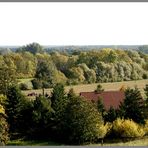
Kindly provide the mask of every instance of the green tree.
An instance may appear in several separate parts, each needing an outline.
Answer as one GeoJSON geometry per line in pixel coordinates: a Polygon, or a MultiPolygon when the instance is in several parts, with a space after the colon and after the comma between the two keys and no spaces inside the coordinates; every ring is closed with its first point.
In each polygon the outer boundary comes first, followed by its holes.
{"type": "Polygon", "coordinates": [[[33,121],[33,117],[34,105],[33,103],[35,102],[32,100],[24,99],[26,100],[23,100],[22,106],[19,113],[20,114],[19,119],[19,126],[18,133],[23,136],[27,138],[32,134],[35,127],[35,125],[33,121]]]}
{"type": "Polygon", "coordinates": [[[83,144],[86,142],[93,142],[98,139],[103,137],[101,127],[103,124],[102,117],[99,113],[96,108],[92,103],[85,100],[85,99],[78,96],[73,96],[68,102],[68,104],[66,108],[64,116],[64,120],[62,128],[63,134],[63,138],[65,138],[66,142],[68,142],[70,144],[83,144]]]}
{"type": "Polygon", "coordinates": [[[58,140],[62,139],[61,134],[62,136],[62,126],[64,121],[63,117],[64,119],[65,109],[66,107],[68,102],[67,97],[64,91],[64,86],[61,84],[56,84],[53,88],[52,94],[50,100],[51,98],[51,106],[54,111],[52,115],[52,126],[53,124],[52,129],[52,131],[53,135],[51,135],[56,137],[53,137],[57,140],[58,140]]]}
{"type": "Polygon", "coordinates": [[[31,124],[32,129],[32,133],[31,133],[34,138],[36,137],[41,139],[44,138],[49,138],[50,131],[49,131],[51,127],[52,119],[51,119],[53,111],[54,112],[52,108],[51,107],[51,103],[50,99],[49,99],[44,96],[40,96],[36,98],[33,103],[32,120],[32,126],[31,124]]]}
{"type": "Polygon", "coordinates": [[[26,79],[27,76],[28,78],[33,77],[34,77],[36,70],[37,63],[37,59],[36,55],[31,54],[33,53],[27,52],[23,52],[25,53],[20,53],[21,57],[22,56],[24,63],[24,65],[22,73],[26,79]]]}
{"type": "Polygon", "coordinates": [[[5,63],[7,66],[8,67],[12,67],[10,68],[16,69],[16,66],[11,56],[13,54],[7,54],[3,56],[3,59],[5,63]]]}
{"type": "Polygon", "coordinates": [[[26,71],[25,67],[26,67],[25,59],[22,58],[24,57],[20,54],[18,53],[14,53],[10,55],[12,56],[9,58],[13,59],[16,69],[16,76],[20,78],[24,77],[26,71]]]}
{"type": "Polygon", "coordinates": [[[145,100],[145,115],[148,120],[148,85],[147,83],[144,89],[146,97],[145,100]]]}
{"type": "Polygon", "coordinates": [[[55,70],[52,75],[52,85],[60,83],[64,85],[66,84],[68,79],[67,78],[64,74],[65,73],[60,72],[62,71],[56,70],[55,70]]]}
{"type": "Polygon", "coordinates": [[[105,109],[102,98],[100,97],[99,96],[97,103],[97,107],[98,111],[102,114],[102,117],[104,117],[105,109]]]}
{"type": "Polygon", "coordinates": [[[85,81],[84,72],[82,68],[80,67],[71,67],[73,68],[69,69],[69,73],[70,79],[73,79],[74,81],[74,83],[83,83],[85,81]]]}
{"type": "Polygon", "coordinates": [[[117,114],[116,110],[112,107],[110,107],[110,108],[107,112],[104,118],[106,122],[114,122],[112,121],[116,120],[117,116],[117,114]]]}
{"type": "Polygon", "coordinates": [[[60,84],[56,84],[53,88],[52,94],[51,97],[51,105],[53,109],[55,112],[55,116],[57,120],[60,120],[61,115],[62,117],[63,110],[64,110],[67,103],[67,98],[64,90],[64,86],[63,85],[59,83],[60,84]]]}
{"type": "Polygon", "coordinates": [[[42,53],[44,52],[43,48],[40,44],[36,43],[32,43],[30,44],[29,44],[25,46],[24,46],[17,50],[17,52],[22,52],[27,51],[33,53],[31,54],[42,53]]]}
{"type": "Polygon", "coordinates": [[[107,61],[112,63],[116,62],[117,58],[118,58],[117,54],[115,50],[111,50],[108,56],[107,61]]]}
{"type": "Polygon", "coordinates": [[[0,93],[1,93],[5,95],[7,94],[8,90],[8,89],[11,85],[16,84],[15,70],[10,67],[8,67],[4,65],[0,66],[0,93]]]}
{"type": "Polygon", "coordinates": [[[39,86],[40,84],[43,90],[43,95],[44,93],[44,88],[48,88],[58,83],[61,83],[66,84],[67,79],[63,73],[59,71],[58,71],[56,67],[52,61],[46,62],[48,61],[39,61],[38,63],[36,72],[35,77],[38,80],[34,80],[33,84],[35,84],[35,82],[38,82],[39,86]]]}
{"type": "Polygon", "coordinates": [[[79,66],[83,69],[84,73],[85,81],[88,83],[95,83],[96,79],[96,75],[94,70],[93,69],[89,69],[89,67],[84,63],[80,64],[79,66]]]}
{"type": "Polygon", "coordinates": [[[125,113],[122,116],[126,119],[131,119],[136,122],[139,123],[144,123],[145,116],[144,113],[144,101],[138,88],[136,87],[133,89],[130,88],[126,89],[125,93],[125,97],[124,101],[120,107],[122,108],[122,113],[125,113]]]}
{"type": "Polygon", "coordinates": [[[97,81],[98,82],[108,82],[109,80],[109,71],[112,70],[113,66],[111,68],[110,64],[105,63],[101,61],[102,62],[97,62],[94,68],[95,70],[97,81]]]}
{"type": "Polygon", "coordinates": [[[62,72],[66,71],[67,69],[68,56],[61,54],[58,52],[54,52],[56,53],[52,54],[52,59],[56,66],[58,70],[60,70],[62,72]]]}
{"type": "Polygon", "coordinates": [[[97,93],[101,93],[105,90],[101,87],[103,86],[99,84],[98,83],[97,88],[95,91],[97,93]]]}
{"type": "Polygon", "coordinates": [[[53,75],[53,71],[55,71],[55,67],[52,63],[44,61],[39,61],[37,65],[37,67],[35,77],[41,84],[41,86],[43,90],[43,96],[44,94],[44,87],[45,89],[44,83],[47,82],[48,82],[50,86],[52,84],[52,80],[51,79],[53,75]]]}
{"type": "Polygon", "coordinates": [[[7,97],[6,112],[6,113],[8,117],[8,120],[7,118],[10,128],[10,132],[17,132],[19,130],[21,118],[21,110],[22,110],[25,98],[23,94],[22,95],[20,88],[19,90],[18,86],[12,85],[14,86],[9,87],[6,95],[7,97]]]}

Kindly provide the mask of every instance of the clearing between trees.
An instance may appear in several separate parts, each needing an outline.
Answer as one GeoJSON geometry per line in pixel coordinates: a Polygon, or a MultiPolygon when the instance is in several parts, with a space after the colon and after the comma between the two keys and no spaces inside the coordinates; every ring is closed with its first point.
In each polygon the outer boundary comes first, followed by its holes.
{"type": "MultiPolygon", "coordinates": [[[[128,87],[132,88],[136,86],[139,88],[142,94],[143,95],[144,95],[143,88],[144,88],[147,83],[148,85],[148,79],[144,79],[146,80],[139,80],[131,81],[115,82],[105,83],[101,83],[101,84],[105,91],[108,90],[118,90],[122,87],[128,88],[126,87],[128,87]]],[[[77,95],[78,94],[81,92],[90,92],[95,90],[98,84],[99,83],[95,83],[91,84],[85,84],[75,85],[67,86],[65,87],[65,91],[68,92],[72,87],[77,95]]],[[[34,89],[30,90],[26,90],[22,92],[26,95],[28,95],[28,94],[33,92],[38,94],[42,94],[42,89],[34,89]]],[[[53,89],[45,89],[45,93],[50,94],[52,90],[53,89]]],[[[22,81],[24,81],[23,78],[22,81]]]]}

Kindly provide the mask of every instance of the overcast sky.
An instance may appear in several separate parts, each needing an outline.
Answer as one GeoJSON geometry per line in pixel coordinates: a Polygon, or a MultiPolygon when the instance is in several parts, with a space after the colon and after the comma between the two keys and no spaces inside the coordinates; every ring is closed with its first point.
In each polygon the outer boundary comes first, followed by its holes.
{"type": "Polygon", "coordinates": [[[0,45],[25,45],[33,42],[37,42],[42,45],[104,45],[135,44],[148,44],[148,3],[0,3],[0,45]]]}

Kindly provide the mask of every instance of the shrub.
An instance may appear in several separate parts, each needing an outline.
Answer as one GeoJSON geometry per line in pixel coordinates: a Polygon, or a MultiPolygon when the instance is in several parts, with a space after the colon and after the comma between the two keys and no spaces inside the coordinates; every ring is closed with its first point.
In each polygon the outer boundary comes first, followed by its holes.
{"type": "Polygon", "coordinates": [[[148,77],[148,76],[145,72],[142,77],[143,79],[147,79],[148,77]]]}
{"type": "Polygon", "coordinates": [[[112,124],[108,122],[104,125],[101,125],[100,127],[100,131],[102,131],[102,138],[103,138],[109,135],[111,131],[112,125],[112,124]]]}
{"type": "Polygon", "coordinates": [[[31,81],[34,89],[38,89],[42,88],[42,82],[37,79],[34,79],[31,81]]]}
{"type": "Polygon", "coordinates": [[[23,90],[29,90],[28,85],[24,83],[20,83],[19,86],[20,89],[23,90]]]}
{"type": "Polygon", "coordinates": [[[146,120],[145,123],[144,127],[145,135],[148,135],[148,120],[146,120]]]}
{"type": "Polygon", "coordinates": [[[96,89],[95,92],[97,93],[101,93],[105,90],[102,88],[102,85],[98,84],[96,89]]]}
{"type": "Polygon", "coordinates": [[[8,129],[8,124],[6,120],[5,107],[6,99],[7,98],[2,95],[0,95],[0,146],[3,145],[5,145],[7,142],[9,138],[8,135],[8,131],[9,127],[8,129]]]}
{"type": "Polygon", "coordinates": [[[43,88],[50,88],[51,87],[51,83],[45,81],[41,84],[43,84],[43,88]]]}
{"type": "Polygon", "coordinates": [[[142,137],[146,134],[145,133],[142,127],[139,126],[141,125],[139,125],[132,120],[126,120],[118,118],[118,119],[113,122],[112,133],[113,135],[113,132],[116,137],[125,138],[131,138],[142,137]]]}
{"type": "Polygon", "coordinates": [[[7,142],[9,138],[8,137],[8,128],[9,130],[8,125],[6,121],[5,116],[4,118],[1,114],[0,117],[0,146],[3,145],[5,145],[7,142]]]}

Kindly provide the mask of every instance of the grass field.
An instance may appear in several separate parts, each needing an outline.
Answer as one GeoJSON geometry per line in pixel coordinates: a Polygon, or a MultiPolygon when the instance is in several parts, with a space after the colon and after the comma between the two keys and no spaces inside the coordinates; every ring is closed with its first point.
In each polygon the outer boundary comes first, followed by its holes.
{"type": "MultiPolygon", "coordinates": [[[[142,94],[144,94],[143,89],[144,88],[147,83],[148,85],[148,79],[144,80],[130,81],[117,82],[109,83],[101,83],[101,84],[105,90],[119,90],[123,85],[125,88],[128,87],[132,88],[136,86],[141,90],[142,94]]],[[[70,88],[73,88],[75,92],[75,93],[79,94],[81,92],[87,92],[94,91],[96,88],[98,84],[99,83],[96,83],[92,84],[82,84],[78,85],[68,86],[65,87],[65,91],[68,92],[70,88]]],[[[33,92],[38,93],[36,94],[42,93],[42,90],[40,89],[36,90],[31,90],[23,91],[23,93],[27,95],[28,93],[33,92]]],[[[45,93],[46,93],[50,94],[52,90],[53,89],[45,89],[45,93]]]]}
{"type": "MultiPolygon", "coordinates": [[[[61,145],[62,147],[62,144],[57,143],[50,141],[29,141],[15,140],[11,140],[13,141],[9,141],[7,145],[16,146],[57,146],[61,145]]],[[[122,142],[112,141],[104,143],[103,146],[148,146],[148,137],[143,138],[138,140],[135,140],[127,142],[122,142]]],[[[100,142],[99,144],[90,144],[87,146],[101,146],[100,142]]]]}
{"type": "Polygon", "coordinates": [[[60,145],[60,144],[50,141],[42,141],[44,140],[40,141],[31,140],[33,141],[29,140],[31,141],[24,141],[20,139],[16,140],[9,141],[7,145],[10,146],[46,146],[50,145],[51,146],[55,146],[60,145]]]}
{"type": "Polygon", "coordinates": [[[24,79],[18,79],[18,83],[25,83],[29,82],[34,78],[28,78],[24,79]]]}
{"type": "MultiPolygon", "coordinates": [[[[126,142],[111,142],[111,141],[107,143],[104,143],[103,146],[148,146],[148,137],[147,137],[140,139],[126,142]]],[[[92,144],[92,146],[101,146],[101,144],[92,144]]]]}

